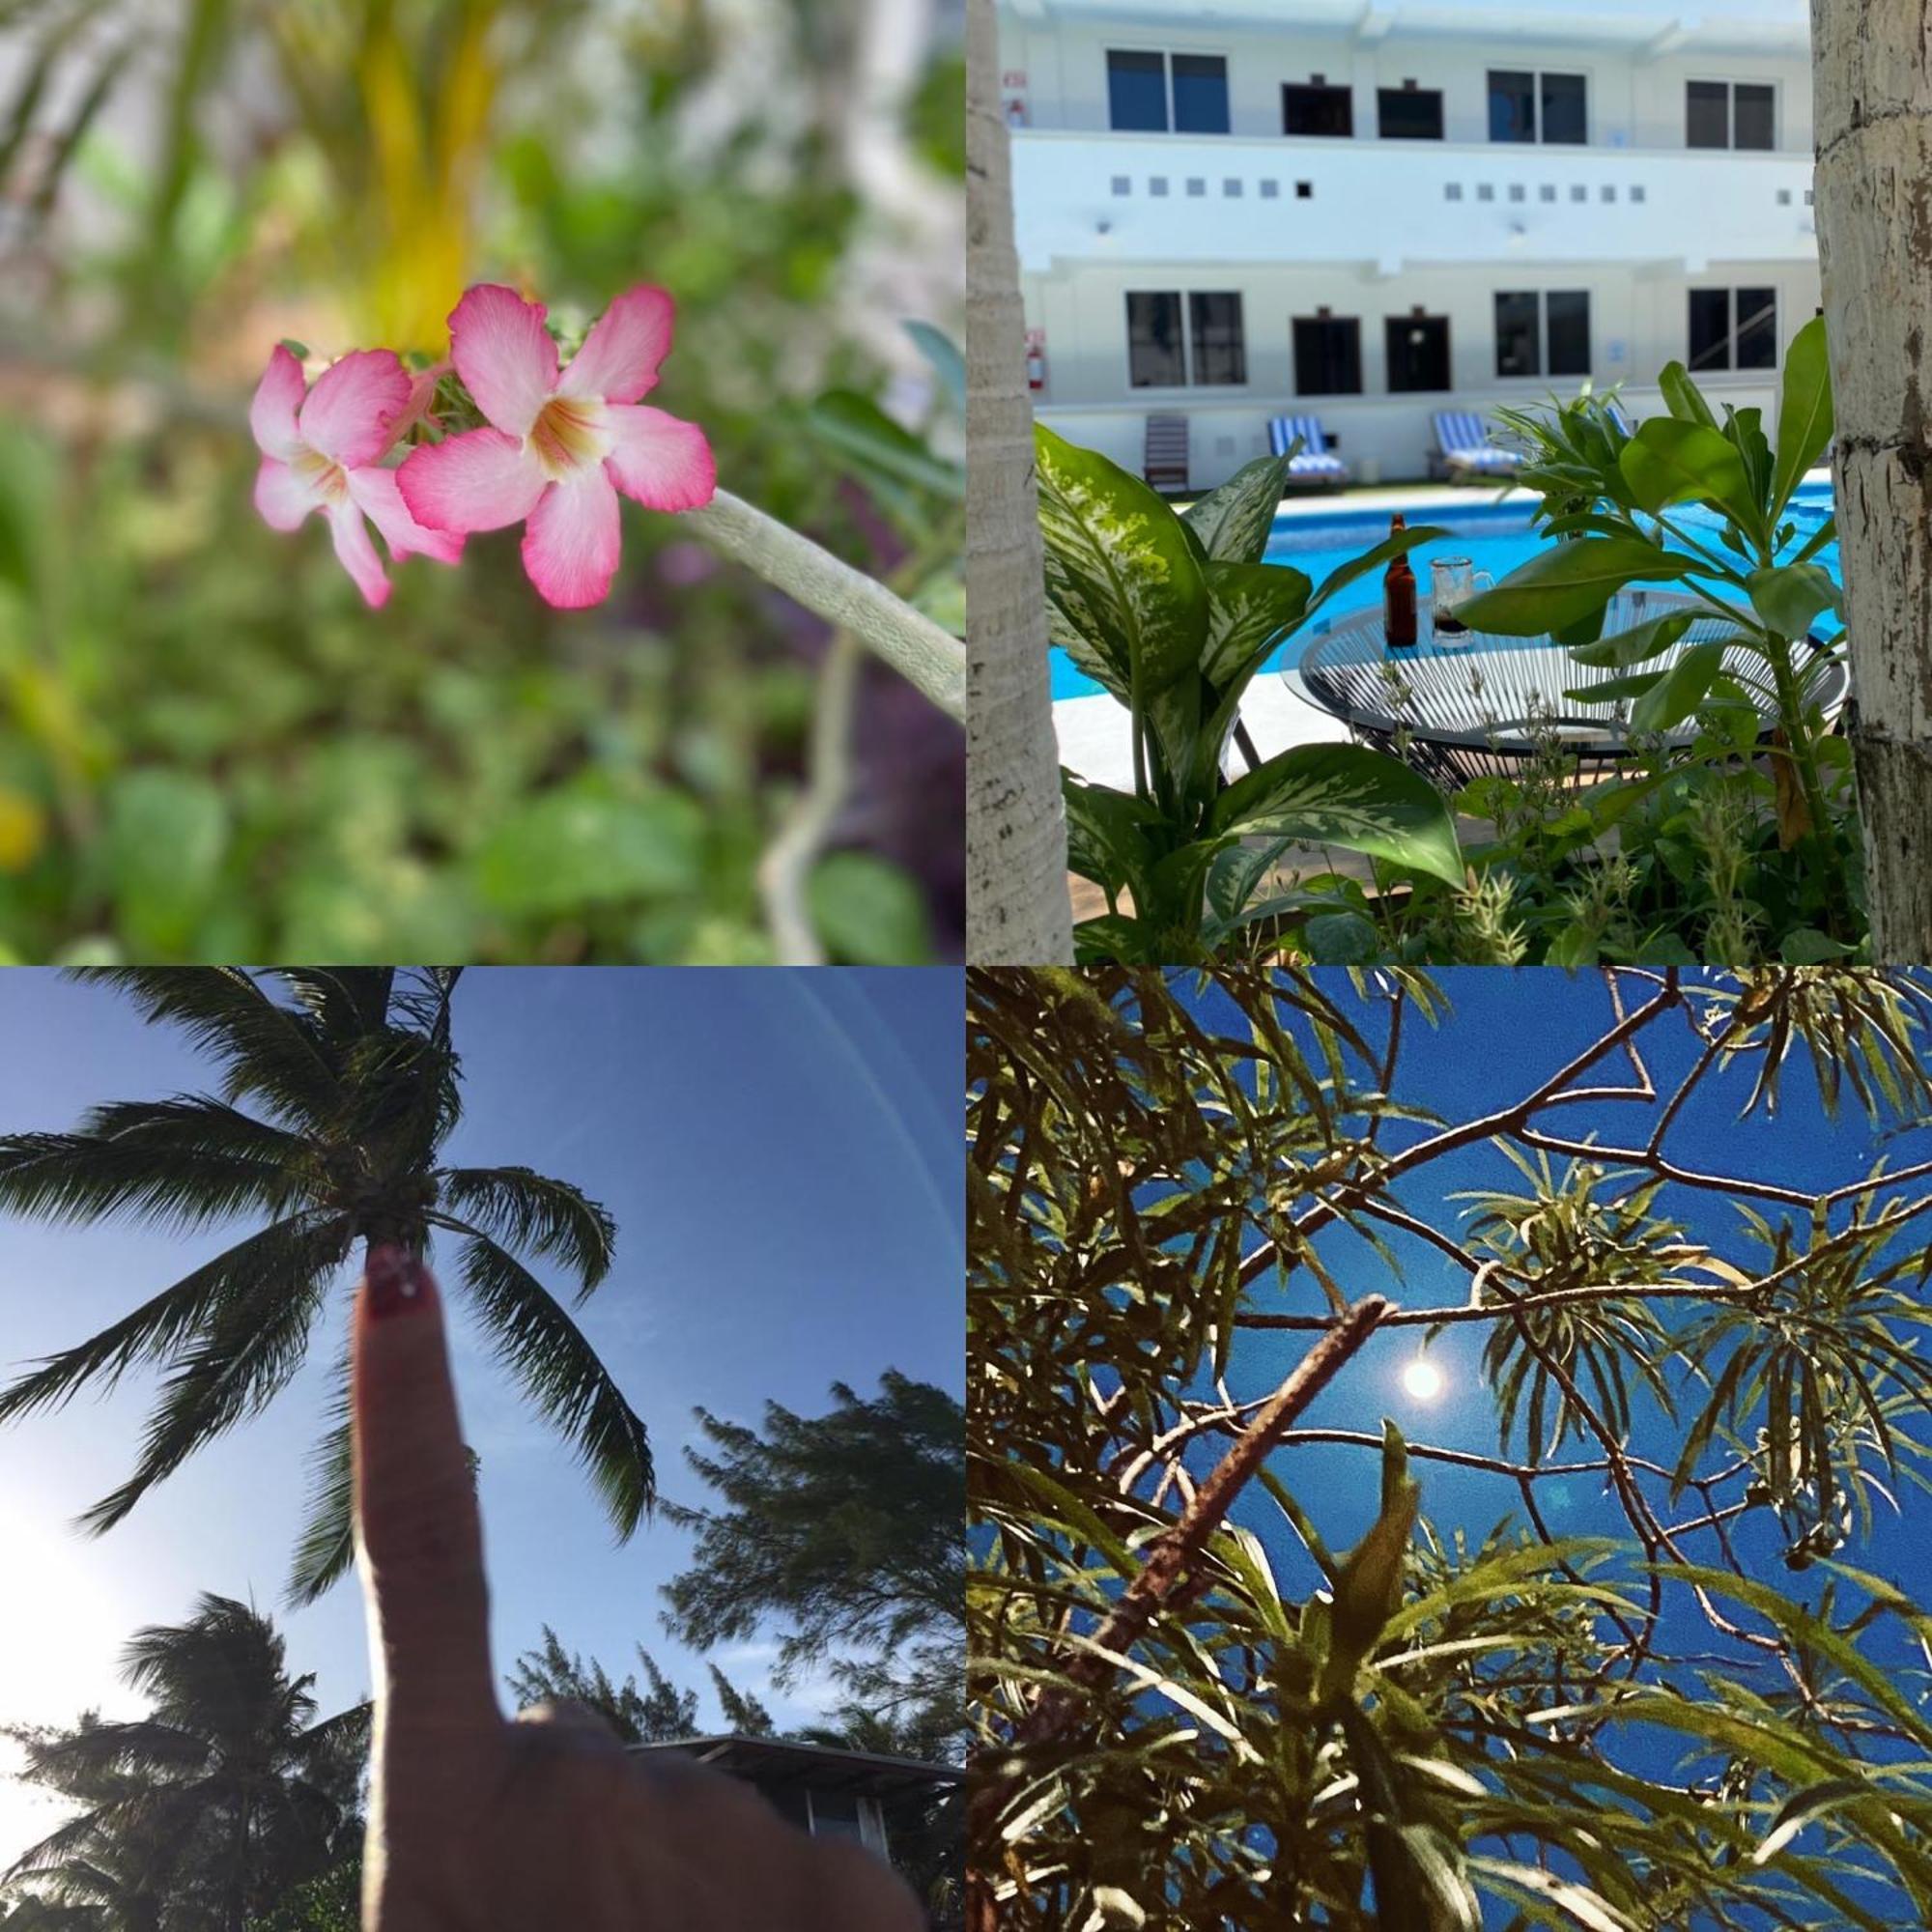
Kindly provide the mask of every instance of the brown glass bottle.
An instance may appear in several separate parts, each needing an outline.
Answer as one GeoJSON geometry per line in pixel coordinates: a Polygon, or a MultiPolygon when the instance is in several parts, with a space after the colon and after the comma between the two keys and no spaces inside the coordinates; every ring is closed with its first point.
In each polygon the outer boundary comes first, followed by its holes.
{"type": "MultiPolygon", "coordinates": [[[[1385,641],[1392,648],[1411,647],[1417,642],[1417,582],[1406,555],[1398,555],[1389,564],[1384,574],[1383,594],[1385,641]]],[[[1391,537],[1406,528],[1404,517],[1398,512],[1391,519],[1391,537]]]]}

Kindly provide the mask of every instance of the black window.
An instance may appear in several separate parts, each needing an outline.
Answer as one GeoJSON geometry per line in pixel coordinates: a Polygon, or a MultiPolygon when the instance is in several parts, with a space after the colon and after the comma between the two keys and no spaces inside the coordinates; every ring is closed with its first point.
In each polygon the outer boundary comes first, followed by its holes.
{"type": "Polygon", "coordinates": [[[1444,316],[1388,317],[1385,327],[1389,391],[1447,391],[1450,387],[1449,320],[1444,316]]]}
{"type": "Polygon", "coordinates": [[[1740,369],[1768,369],[1776,367],[1776,291],[1771,288],[1741,288],[1736,293],[1737,336],[1736,341],[1736,366],[1740,369]]]}
{"type": "Polygon", "coordinates": [[[1347,137],[1352,135],[1352,92],[1347,87],[1287,84],[1283,88],[1283,130],[1288,134],[1347,137]]]}
{"type": "Polygon", "coordinates": [[[1536,138],[1535,104],[1535,75],[1527,71],[1491,71],[1488,75],[1491,140],[1502,142],[1534,142],[1536,138]]]}
{"type": "Polygon", "coordinates": [[[1378,131],[1381,138],[1443,139],[1442,95],[1439,90],[1384,89],[1378,92],[1378,131]]]}
{"type": "Polygon", "coordinates": [[[1546,73],[1541,76],[1542,140],[1546,143],[1583,144],[1586,140],[1585,76],[1577,74],[1546,73]]]}
{"type": "Polygon", "coordinates": [[[1689,294],[1689,367],[1690,371],[1730,368],[1730,294],[1728,290],[1692,289],[1689,294]]]}
{"type": "Polygon", "coordinates": [[[1222,57],[1175,54],[1172,58],[1175,131],[1198,133],[1227,133],[1230,129],[1229,101],[1226,60],[1222,57]]]}
{"type": "Polygon", "coordinates": [[[1774,147],[1775,91],[1771,85],[1740,84],[1734,90],[1734,145],[1737,149],[1769,151],[1774,147]]]}
{"type": "Polygon", "coordinates": [[[852,1793],[841,1791],[814,1790],[811,1794],[811,1832],[816,1838],[838,1837],[862,1839],[859,1800],[852,1793]]]}
{"type": "Polygon", "coordinates": [[[810,1814],[809,1802],[805,1788],[795,1783],[761,1787],[761,1795],[788,1821],[804,1831],[810,1831],[810,1814]]]}
{"type": "Polygon", "coordinates": [[[1193,382],[1197,384],[1241,384],[1246,381],[1242,301],[1239,293],[1193,293],[1189,298],[1193,358],[1193,382]]]}
{"type": "Polygon", "coordinates": [[[1167,130],[1169,126],[1165,60],[1160,52],[1110,50],[1108,56],[1110,125],[1114,130],[1167,130]]]}
{"type": "Polygon", "coordinates": [[[1172,292],[1129,293],[1126,298],[1131,386],[1138,387],[1177,387],[1184,385],[1186,378],[1179,295],[1172,292]]]}
{"type": "Polygon", "coordinates": [[[1729,90],[1727,84],[1691,81],[1687,84],[1687,146],[1695,149],[1720,149],[1729,146],[1729,90]]]}
{"type": "Polygon", "coordinates": [[[1539,349],[1539,297],[1533,292],[1498,293],[1494,298],[1496,342],[1496,373],[1500,377],[1540,375],[1542,369],[1539,349]]]}
{"type": "Polygon", "coordinates": [[[1591,369],[1588,292],[1552,291],[1546,295],[1548,371],[1552,376],[1587,376],[1591,369]]]}
{"type": "Polygon", "coordinates": [[[1292,326],[1296,393],[1303,395],[1353,394],[1361,393],[1360,326],[1357,318],[1293,318],[1292,326]]]}

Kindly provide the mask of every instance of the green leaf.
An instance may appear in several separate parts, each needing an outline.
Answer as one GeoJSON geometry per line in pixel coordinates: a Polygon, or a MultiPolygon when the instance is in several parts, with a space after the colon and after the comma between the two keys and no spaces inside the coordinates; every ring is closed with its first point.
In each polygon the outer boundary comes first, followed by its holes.
{"type": "Polygon", "coordinates": [[[1637,537],[1584,539],[1547,548],[1491,590],[1480,594],[1463,608],[1463,620],[1472,628],[1510,636],[1537,636],[1558,631],[1602,608],[1616,591],[1632,582],[1680,579],[1695,567],[1692,561],[1637,537]]]}
{"type": "Polygon", "coordinates": [[[1320,744],[1293,748],[1236,781],[1216,798],[1208,822],[1213,833],[1264,833],[1370,853],[1462,886],[1465,874],[1452,816],[1440,792],[1427,780],[1391,757],[1352,745],[1320,744]]]}
{"type": "Polygon", "coordinates": [[[1873,1786],[1860,1777],[1827,1780],[1792,1795],[1776,1813],[1763,1839],[1751,1854],[1750,1863],[1763,1866],[1778,1854],[1806,1825],[1847,1802],[1872,1796],[1873,1786]]]}
{"type": "Polygon", "coordinates": [[[1636,731],[1664,731],[1692,714],[1721,668],[1722,645],[1715,641],[1695,645],[1672,663],[1656,684],[1638,697],[1633,707],[1630,721],[1636,731]]]}
{"type": "Polygon", "coordinates": [[[207,780],[188,774],[156,769],[128,772],[114,781],[107,799],[105,844],[108,886],[121,923],[137,958],[179,959],[192,951],[195,930],[215,895],[230,837],[229,813],[223,798],[207,780]]]}
{"type": "Polygon", "coordinates": [[[922,440],[887,415],[874,401],[854,391],[830,390],[813,401],[807,412],[807,423],[824,444],[848,459],[863,478],[882,477],[956,500],[964,496],[964,469],[932,455],[922,440]]]}
{"type": "Polygon", "coordinates": [[[1683,500],[1712,501],[1742,516],[1755,515],[1757,506],[1750,502],[1745,460],[1726,437],[1716,429],[1667,416],[1648,418],[1618,455],[1619,468],[1640,509],[1653,513],[1683,500]]]}
{"type": "Polygon", "coordinates": [[[1377,958],[1383,948],[1374,923],[1360,914],[1350,910],[1315,915],[1307,920],[1302,929],[1307,952],[1316,964],[1328,966],[1367,964],[1377,958]]]}
{"type": "Polygon", "coordinates": [[[1269,457],[1251,461],[1226,482],[1189,506],[1182,514],[1185,524],[1199,541],[1209,562],[1258,565],[1264,552],[1288,477],[1288,459],[1269,457]]]}
{"type": "Polygon", "coordinates": [[[1664,366],[1659,377],[1659,387],[1672,416],[1680,421],[1717,428],[1717,418],[1681,362],[1673,361],[1664,366]]]}
{"type": "MultiPolygon", "coordinates": [[[[1125,887],[1136,887],[1155,856],[1145,833],[1164,822],[1157,808],[1134,795],[1087,781],[1062,768],[1062,788],[1067,823],[1068,866],[1074,873],[1096,884],[1111,896],[1125,887]]],[[[1136,888],[1136,904],[1143,895],[1136,888]]]]}
{"type": "Polygon", "coordinates": [[[696,892],[703,880],[704,817],[700,806],[684,794],[659,789],[632,798],[611,798],[582,785],[542,794],[515,810],[485,839],[477,856],[477,889],[488,906],[506,916],[546,916],[639,898],[696,892]]]}
{"type": "Polygon", "coordinates": [[[849,850],[827,854],[813,868],[807,890],[811,921],[828,951],[839,962],[856,965],[923,965],[934,958],[933,939],[923,893],[917,880],[903,867],[871,852],[849,850]]]}
{"type": "Polygon", "coordinates": [[[967,380],[964,358],[960,348],[947,333],[930,324],[920,320],[910,320],[903,325],[907,334],[933,367],[954,414],[962,419],[965,415],[967,380]]]}
{"type": "Polygon", "coordinates": [[[1694,622],[1695,612],[1680,611],[1654,618],[1591,643],[1572,647],[1571,654],[1577,663],[1594,667],[1625,667],[1656,657],[1675,644],[1694,622]]]}
{"type": "Polygon", "coordinates": [[[299,362],[307,362],[310,352],[306,344],[293,338],[282,338],[279,345],[286,350],[299,362]]]}
{"type": "Polygon", "coordinates": [[[1811,927],[1799,927],[1785,934],[1779,944],[1779,958],[1785,962],[1795,964],[1821,964],[1847,957],[1857,950],[1833,939],[1821,930],[1811,927]]]}
{"type": "Polygon", "coordinates": [[[1836,613],[1841,599],[1837,585],[1824,567],[1807,563],[1794,563],[1751,572],[1747,582],[1752,604],[1770,631],[1791,639],[1804,638],[1818,615],[1828,609],[1836,613]]]}
{"type": "Polygon", "coordinates": [[[1202,675],[1223,695],[1237,682],[1244,686],[1269,649],[1302,621],[1308,606],[1310,580],[1298,571],[1277,565],[1211,562],[1206,568],[1209,604],[1206,644],[1201,661],[1202,675]]]}
{"type": "Polygon", "coordinates": [[[1804,472],[1818,462],[1833,433],[1833,404],[1824,319],[1816,316],[1799,330],[1787,348],[1779,404],[1776,455],[1771,508],[1773,517],[1782,510],[1804,472]]]}

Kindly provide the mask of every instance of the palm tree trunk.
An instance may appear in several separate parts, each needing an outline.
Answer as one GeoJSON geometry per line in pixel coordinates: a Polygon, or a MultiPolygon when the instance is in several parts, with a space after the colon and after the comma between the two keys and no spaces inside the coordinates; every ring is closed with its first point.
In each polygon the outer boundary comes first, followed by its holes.
{"type": "Polygon", "coordinates": [[[980,964],[1070,963],[1073,959],[1065,825],[1052,721],[1042,560],[1033,463],[1031,408],[1024,384],[1023,327],[1012,222],[1009,136],[999,107],[994,0],[968,0],[968,530],[966,563],[968,609],[968,960],[980,964]]]}
{"type": "Polygon", "coordinates": [[[1836,422],[1835,495],[1856,710],[1852,735],[1862,822],[1873,958],[1885,964],[1932,959],[1932,43],[1925,35],[1922,0],[1812,0],[1817,220],[1836,422]]]}

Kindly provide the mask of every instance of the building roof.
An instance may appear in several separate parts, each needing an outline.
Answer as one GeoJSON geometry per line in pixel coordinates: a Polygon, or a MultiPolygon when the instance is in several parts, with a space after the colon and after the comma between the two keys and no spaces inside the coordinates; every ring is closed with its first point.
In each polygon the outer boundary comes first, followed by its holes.
{"type": "Polygon", "coordinates": [[[769,1738],[724,1735],[633,1746],[636,1752],[673,1752],[727,1773],[753,1779],[810,1781],[815,1789],[841,1789],[880,1799],[934,1796],[962,1782],[965,1774],[959,1767],[769,1738]]]}
{"type": "Polygon", "coordinates": [[[1804,53],[1809,46],[1809,0],[999,0],[1008,15],[1026,23],[1089,22],[1150,28],[1297,30],[1378,41],[1390,35],[1496,36],[1554,43],[1576,42],[1657,52],[1719,49],[1804,53]]]}

